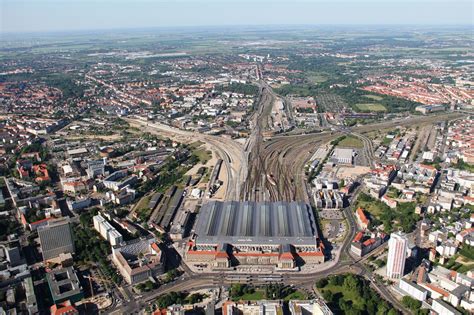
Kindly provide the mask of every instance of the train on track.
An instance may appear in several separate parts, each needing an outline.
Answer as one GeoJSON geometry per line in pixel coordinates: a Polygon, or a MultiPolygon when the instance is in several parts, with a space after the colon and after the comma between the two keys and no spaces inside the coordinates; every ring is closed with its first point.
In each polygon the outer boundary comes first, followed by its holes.
{"type": "Polygon", "coordinates": [[[272,173],[268,174],[267,175],[267,179],[270,184],[274,186],[276,186],[276,182],[274,177],[272,173]]]}

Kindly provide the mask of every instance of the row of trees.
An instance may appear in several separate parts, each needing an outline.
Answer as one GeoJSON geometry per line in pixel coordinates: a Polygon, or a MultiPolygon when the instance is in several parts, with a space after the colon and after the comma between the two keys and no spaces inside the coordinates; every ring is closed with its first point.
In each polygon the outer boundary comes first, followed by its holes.
{"type": "Polygon", "coordinates": [[[92,209],[91,211],[84,213],[80,216],[80,224],[78,224],[73,227],[73,231],[76,254],[79,259],[79,263],[93,265],[97,266],[104,275],[116,283],[120,283],[122,279],[121,277],[106,258],[111,252],[110,246],[105,240],[101,239],[96,231],[91,228],[92,221],[92,217],[97,214],[97,209],[92,209]]]}
{"type": "Polygon", "coordinates": [[[335,139],[330,142],[331,145],[334,146],[338,145],[339,143],[345,139],[346,139],[347,136],[343,135],[344,136],[341,136],[335,139]]]}

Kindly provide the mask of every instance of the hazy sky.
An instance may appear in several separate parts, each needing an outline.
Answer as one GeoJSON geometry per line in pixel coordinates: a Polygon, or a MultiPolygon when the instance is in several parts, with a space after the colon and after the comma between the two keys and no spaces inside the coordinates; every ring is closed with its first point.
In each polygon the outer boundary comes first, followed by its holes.
{"type": "Polygon", "coordinates": [[[2,32],[57,31],[124,28],[229,25],[268,25],[371,24],[464,25],[473,25],[474,15],[473,1],[466,0],[262,0],[109,0],[0,0],[0,28],[2,32]]]}

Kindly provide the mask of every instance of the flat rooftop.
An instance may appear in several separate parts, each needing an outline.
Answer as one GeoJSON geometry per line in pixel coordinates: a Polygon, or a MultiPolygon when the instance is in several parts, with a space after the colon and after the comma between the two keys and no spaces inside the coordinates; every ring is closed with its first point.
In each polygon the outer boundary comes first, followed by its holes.
{"type": "Polygon", "coordinates": [[[67,267],[53,270],[47,273],[46,276],[50,289],[52,296],[54,301],[66,299],[71,296],[82,293],[78,278],[73,268],[71,267],[67,267]]]}
{"type": "Polygon", "coordinates": [[[353,149],[343,148],[336,148],[334,151],[333,156],[337,158],[348,159],[352,159],[354,150],[353,149]]]}
{"type": "Polygon", "coordinates": [[[224,243],[235,244],[257,244],[278,245],[282,244],[303,245],[315,245],[317,236],[315,221],[311,208],[303,202],[243,202],[231,201],[225,202],[211,201],[203,205],[199,213],[195,227],[196,239],[196,244],[219,244],[224,243]]]}

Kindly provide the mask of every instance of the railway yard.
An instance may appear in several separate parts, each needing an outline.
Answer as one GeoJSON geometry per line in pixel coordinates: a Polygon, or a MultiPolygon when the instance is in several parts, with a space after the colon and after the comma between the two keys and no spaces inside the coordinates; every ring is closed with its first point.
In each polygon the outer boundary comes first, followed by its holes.
{"type": "Polygon", "coordinates": [[[59,306],[78,308],[77,314],[234,314],[254,314],[260,308],[280,304],[284,315],[299,303],[318,306],[327,314],[457,314],[438,310],[452,307],[465,314],[474,312],[474,146],[474,92],[471,29],[380,29],[332,28],[243,28],[214,29],[122,32],[108,35],[72,35],[8,38],[1,54],[0,85],[0,166],[1,262],[0,309],[8,314],[28,312],[32,314],[60,313],[59,306]]]}
{"type": "Polygon", "coordinates": [[[352,127],[343,127],[339,126],[333,131],[319,131],[315,133],[294,134],[293,132],[276,134],[271,120],[272,110],[276,101],[282,102],[282,98],[274,93],[270,86],[263,84],[260,88],[260,92],[254,113],[251,117],[251,134],[243,145],[239,142],[217,136],[208,135],[182,130],[158,123],[151,123],[137,119],[127,119],[132,125],[144,127],[149,132],[165,135],[182,142],[189,143],[199,140],[209,144],[209,148],[224,162],[220,172],[226,173],[225,193],[223,199],[228,200],[255,201],[302,201],[309,202],[309,189],[305,167],[318,148],[343,135],[352,135],[362,141],[363,146],[360,159],[366,166],[372,166],[375,161],[373,141],[365,135],[374,131],[380,132],[402,126],[418,126],[426,128],[437,122],[462,117],[460,113],[448,113],[429,116],[416,116],[403,119],[393,120],[352,127]]]}
{"type": "Polygon", "coordinates": [[[373,166],[375,160],[374,153],[374,146],[371,139],[364,134],[376,130],[380,132],[399,126],[428,126],[439,121],[461,117],[460,113],[452,113],[434,116],[411,117],[407,119],[398,120],[376,123],[354,127],[340,127],[334,131],[324,131],[312,134],[288,135],[275,135],[271,137],[264,137],[264,133],[269,131],[270,126],[267,122],[271,107],[270,103],[279,98],[267,87],[262,90],[262,94],[259,99],[258,109],[254,117],[255,125],[247,144],[248,166],[248,174],[242,186],[240,198],[244,200],[265,201],[304,201],[309,202],[305,166],[319,146],[323,145],[345,134],[350,134],[360,139],[363,143],[362,158],[368,166],[373,166]]]}

